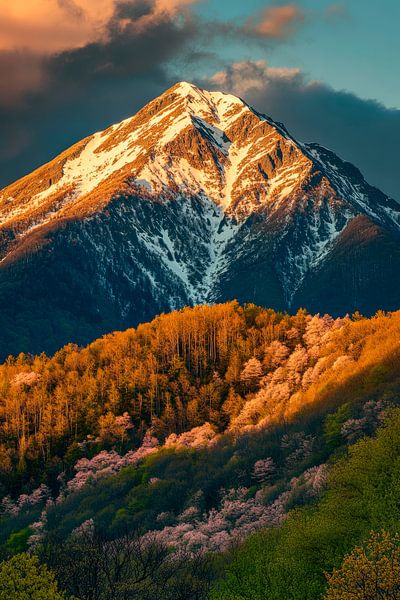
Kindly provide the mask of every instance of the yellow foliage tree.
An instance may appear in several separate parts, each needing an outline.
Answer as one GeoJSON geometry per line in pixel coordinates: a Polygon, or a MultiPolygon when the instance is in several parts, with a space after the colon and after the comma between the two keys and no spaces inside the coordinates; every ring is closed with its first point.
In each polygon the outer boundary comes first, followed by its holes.
{"type": "Polygon", "coordinates": [[[345,558],[341,567],[334,570],[332,574],[327,574],[328,588],[324,600],[375,600],[380,599],[395,600],[400,599],[400,538],[398,534],[392,535],[385,531],[380,533],[372,532],[366,547],[357,547],[345,558]]]}

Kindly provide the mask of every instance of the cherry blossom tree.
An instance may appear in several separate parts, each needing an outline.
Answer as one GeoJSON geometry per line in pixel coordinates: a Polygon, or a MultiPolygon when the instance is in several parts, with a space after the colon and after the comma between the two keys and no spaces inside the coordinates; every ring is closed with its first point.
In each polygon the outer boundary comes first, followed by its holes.
{"type": "Polygon", "coordinates": [[[276,469],[273,459],[271,457],[267,457],[269,458],[257,460],[254,465],[253,469],[252,476],[257,482],[262,483],[270,482],[275,473],[276,469]]]}
{"type": "Polygon", "coordinates": [[[2,500],[0,510],[2,514],[7,514],[12,516],[16,516],[25,510],[28,510],[34,506],[45,503],[50,498],[51,494],[50,489],[43,483],[29,494],[21,494],[14,503],[8,495],[2,500]]]}
{"type": "Polygon", "coordinates": [[[292,380],[295,385],[297,385],[300,383],[302,374],[306,368],[309,358],[307,351],[303,346],[297,345],[295,349],[288,359],[286,365],[288,371],[288,375],[292,380]]]}
{"type": "Polygon", "coordinates": [[[288,454],[286,458],[286,464],[289,469],[296,467],[300,463],[308,458],[311,454],[315,439],[312,435],[307,435],[303,432],[293,432],[295,433],[282,435],[281,447],[286,450],[288,450],[288,454]]]}
{"type": "Polygon", "coordinates": [[[120,471],[125,466],[137,464],[147,456],[157,451],[159,446],[159,440],[155,438],[149,429],[145,435],[141,446],[137,450],[132,450],[121,456],[114,450],[110,451],[104,450],[99,453],[90,459],[84,458],[80,459],[74,466],[76,474],[67,484],[66,491],[71,492],[79,490],[85,485],[98,479],[114,475],[120,471]]]}
{"type": "Polygon", "coordinates": [[[208,445],[217,435],[215,430],[210,423],[206,422],[202,426],[196,427],[189,431],[179,435],[175,434],[171,434],[165,441],[165,446],[173,446],[193,448],[200,448],[208,445]]]}

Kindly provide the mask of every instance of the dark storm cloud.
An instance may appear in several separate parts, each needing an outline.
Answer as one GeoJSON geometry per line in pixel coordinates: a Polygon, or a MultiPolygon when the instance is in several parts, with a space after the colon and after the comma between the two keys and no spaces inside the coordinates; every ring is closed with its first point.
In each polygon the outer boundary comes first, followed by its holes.
{"type": "Polygon", "coordinates": [[[125,0],[120,2],[116,5],[116,9],[112,23],[115,23],[119,19],[123,19],[127,18],[135,21],[146,15],[150,14],[152,11],[152,4],[151,0],[138,0],[133,3],[129,0],[125,0]]]}
{"type": "Polygon", "coordinates": [[[320,82],[308,82],[297,69],[276,69],[268,67],[264,61],[247,61],[231,65],[217,74],[209,81],[204,83],[239,95],[258,110],[285,124],[291,133],[300,140],[317,142],[332,149],[342,157],[359,167],[368,181],[396,199],[400,202],[399,159],[398,141],[400,136],[400,110],[387,108],[375,100],[364,100],[351,93],[344,91],[337,91],[320,82]]]}
{"type": "Polygon", "coordinates": [[[106,43],[100,42],[89,44],[82,48],[65,52],[53,58],[48,66],[51,74],[59,83],[72,82],[79,85],[89,80],[103,79],[147,73],[157,66],[164,65],[179,52],[196,33],[195,25],[188,20],[183,27],[178,25],[166,15],[164,19],[156,20],[151,27],[143,29],[138,28],[125,16],[128,21],[124,26],[118,26],[117,18],[110,23],[110,41],[106,43]]]}
{"type": "Polygon", "coordinates": [[[0,137],[2,141],[0,156],[0,188],[36,167],[82,137],[132,114],[145,103],[160,93],[172,83],[166,72],[166,63],[183,53],[189,44],[196,36],[196,26],[187,14],[178,19],[166,11],[156,14],[154,10],[154,2],[139,1],[134,3],[120,2],[106,30],[105,39],[88,44],[83,47],[44,57],[28,52],[0,52],[0,116],[0,137]]]}
{"type": "Polygon", "coordinates": [[[45,79],[45,75],[43,67],[43,58],[27,50],[4,50],[0,52],[0,107],[7,107],[11,110],[16,107],[26,106],[25,102],[26,96],[35,91],[39,90],[43,84],[45,79]]]}

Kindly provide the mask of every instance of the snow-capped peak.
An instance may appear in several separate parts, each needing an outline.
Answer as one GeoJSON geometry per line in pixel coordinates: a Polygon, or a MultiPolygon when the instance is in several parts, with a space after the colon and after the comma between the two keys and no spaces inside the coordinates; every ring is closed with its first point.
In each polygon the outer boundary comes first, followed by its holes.
{"type": "MultiPolygon", "coordinates": [[[[12,243],[4,245],[3,265],[26,238],[64,221],[92,218],[105,213],[105,208],[121,201],[132,210],[132,205],[168,207],[179,203],[180,216],[171,218],[180,228],[178,233],[164,214],[160,231],[135,216],[129,224],[130,230],[135,232],[136,241],[184,290],[184,298],[193,303],[218,298],[217,288],[234,263],[248,256],[262,256],[263,264],[269,264],[271,255],[288,306],[310,272],[320,267],[350,222],[359,214],[400,233],[400,214],[397,205],[366,183],[358,171],[324,148],[299,143],[278,123],[254,110],[238,97],[216,91],[207,91],[187,82],[179,82],[133,116],[83,140],[40,169],[5,189],[0,195],[0,222],[12,243]],[[183,250],[182,235],[190,242],[189,251],[183,250]],[[195,236],[190,230],[196,222],[195,236]]],[[[142,272],[152,283],[154,278],[150,268],[142,266],[142,272]]]]}
{"type": "Polygon", "coordinates": [[[128,188],[159,198],[177,194],[205,197],[241,219],[260,205],[285,198],[299,181],[312,162],[290,138],[271,120],[256,113],[242,100],[232,95],[214,91],[209,92],[187,82],[180,82],[143,108],[134,116],[90,136],[37,171],[31,196],[27,198],[23,187],[18,185],[16,203],[0,202],[0,216],[5,220],[22,219],[26,214],[35,215],[35,225],[57,213],[57,217],[73,215],[78,205],[80,213],[95,210],[98,202],[104,203],[128,188]],[[282,158],[290,154],[290,164],[282,158]]]}

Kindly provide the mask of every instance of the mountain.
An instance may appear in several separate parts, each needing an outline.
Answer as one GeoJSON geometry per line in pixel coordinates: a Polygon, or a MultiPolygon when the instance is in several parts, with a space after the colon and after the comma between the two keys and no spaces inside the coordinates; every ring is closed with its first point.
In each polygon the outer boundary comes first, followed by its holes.
{"type": "Polygon", "coordinates": [[[295,140],[282,125],[257,112],[236,96],[206,91],[184,81],[171,88],[130,118],[82,140],[50,162],[0,192],[0,338],[2,355],[24,351],[51,351],[69,341],[83,343],[105,332],[147,321],[157,313],[189,305],[222,301],[234,298],[287,310],[304,306],[312,312],[327,312],[336,315],[357,310],[370,314],[380,308],[390,310],[398,308],[400,295],[400,206],[368,183],[357,169],[318,144],[304,144],[295,140]]]}

